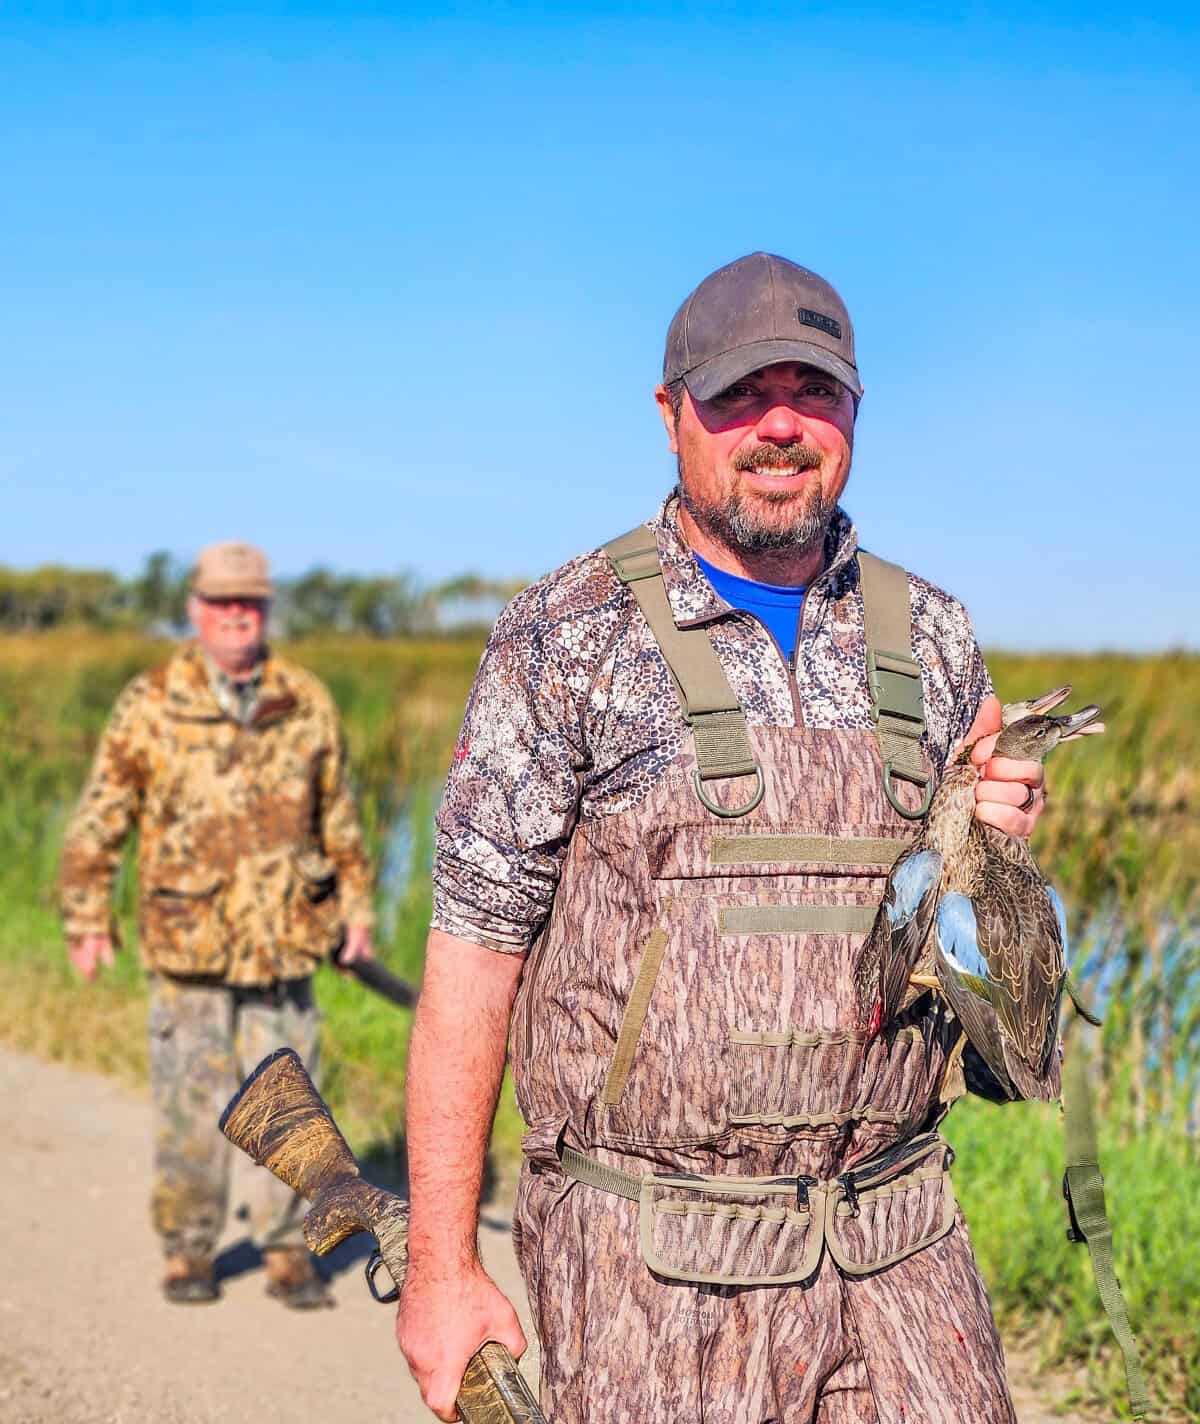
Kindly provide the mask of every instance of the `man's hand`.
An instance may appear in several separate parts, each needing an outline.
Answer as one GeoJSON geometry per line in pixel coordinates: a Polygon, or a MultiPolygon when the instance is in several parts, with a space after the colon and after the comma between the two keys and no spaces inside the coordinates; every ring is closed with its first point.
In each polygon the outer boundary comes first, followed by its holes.
{"type": "Polygon", "coordinates": [[[344,969],[354,962],[372,960],[373,952],[370,926],[363,924],[351,924],[347,927],[345,943],[337,956],[336,963],[340,969],[344,969]]]}
{"type": "Polygon", "coordinates": [[[976,787],[976,819],[1014,836],[1029,838],[1045,804],[1045,772],[1041,762],[1015,760],[991,756],[1001,728],[1001,702],[993,694],[983,701],[965,741],[973,744],[971,760],[983,773],[976,787]],[[1033,789],[1033,803],[1025,810],[1020,809],[1033,789]]]}
{"type": "Polygon", "coordinates": [[[100,966],[111,967],[114,962],[114,954],[111,936],[107,934],[92,933],[83,935],[69,944],[68,951],[69,959],[84,980],[91,982],[100,966]]]}
{"type": "Polygon", "coordinates": [[[506,1345],[516,1359],[524,1353],[527,1342],[513,1307],[478,1263],[455,1275],[438,1273],[438,1279],[428,1279],[410,1269],[401,1293],[396,1332],[399,1345],[426,1404],[440,1420],[451,1421],[458,1419],[455,1402],[469,1358],[489,1339],[506,1345]]]}

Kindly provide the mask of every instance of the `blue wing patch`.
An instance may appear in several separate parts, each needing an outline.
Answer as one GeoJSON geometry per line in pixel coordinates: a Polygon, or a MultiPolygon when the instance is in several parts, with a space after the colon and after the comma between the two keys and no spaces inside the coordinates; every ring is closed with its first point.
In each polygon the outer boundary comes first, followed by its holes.
{"type": "Polygon", "coordinates": [[[937,910],[937,931],[940,948],[948,963],[957,971],[985,979],[989,978],[988,964],[978,945],[976,916],[971,898],[962,894],[952,893],[943,896],[937,910]]]}
{"type": "Polygon", "coordinates": [[[942,872],[942,856],[936,851],[926,849],[918,852],[905,861],[894,873],[891,880],[892,899],[886,908],[889,923],[894,928],[907,923],[913,918],[922,899],[937,882],[942,872]]]}
{"type": "Polygon", "coordinates": [[[1064,958],[1064,968],[1070,968],[1070,948],[1067,930],[1067,924],[1065,908],[1062,900],[1057,891],[1051,886],[1047,885],[1047,891],[1053,906],[1059,926],[1062,942],[1064,958]]]}

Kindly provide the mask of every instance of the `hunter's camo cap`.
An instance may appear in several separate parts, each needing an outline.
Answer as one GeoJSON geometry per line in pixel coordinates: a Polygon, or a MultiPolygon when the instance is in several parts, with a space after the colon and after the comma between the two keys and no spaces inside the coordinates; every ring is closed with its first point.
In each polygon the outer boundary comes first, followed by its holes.
{"type": "Polygon", "coordinates": [[[199,554],[192,578],[192,591],[203,598],[270,598],[273,592],[267,556],[259,549],[243,542],[230,541],[209,545],[199,554]]]}
{"type": "Polygon", "coordinates": [[[855,362],[853,331],[847,308],[834,288],[820,276],[779,256],[757,251],[722,267],[705,278],[677,311],[668,330],[662,380],[667,384],[682,379],[694,399],[708,400],[756,369],[779,362],[802,362],[833,376],[859,398],[864,393],[855,362]]]}

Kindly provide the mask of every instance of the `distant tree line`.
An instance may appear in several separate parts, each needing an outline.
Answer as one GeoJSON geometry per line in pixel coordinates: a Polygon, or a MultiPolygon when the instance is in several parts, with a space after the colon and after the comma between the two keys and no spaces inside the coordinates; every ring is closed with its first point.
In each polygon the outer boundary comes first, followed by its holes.
{"type": "MultiPolygon", "coordinates": [[[[489,626],[504,603],[524,585],[520,580],[493,580],[469,573],[438,584],[423,587],[409,571],[390,575],[346,575],[319,566],[295,578],[278,580],[272,611],[273,633],[287,638],[329,633],[362,634],[380,638],[457,631],[489,626]]],[[[0,632],[34,632],[72,625],[105,629],[131,628],[177,635],[186,631],[190,565],[161,550],[149,556],[138,576],[125,580],[111,571],[79,569],[49,565],[26,571],[0,567],[0,632]]]]}

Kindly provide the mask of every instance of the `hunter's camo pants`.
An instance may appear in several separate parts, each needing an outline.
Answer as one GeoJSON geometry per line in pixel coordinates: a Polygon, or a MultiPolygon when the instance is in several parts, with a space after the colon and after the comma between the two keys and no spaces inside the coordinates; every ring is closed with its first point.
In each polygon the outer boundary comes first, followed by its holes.
{"type": "MultiPolygon", "coordinates": [[[[215,1252],[227,1212],[233,1149],[218,1130],[218,1118],[243,1079],[271,1050],[286,1046],[295,1049],[315,1078],[319,1020],[309,979],[288,982],[268,991],[234,989],[153,975],[148,1019],[154,1131],[154,1183],[151,1201],[152,1218],[167,1253],[211,1257],[215,1252]]],[[[300,1199],[264,1168],[252,1168],[246,1175],[246,1204],[251,1235],[257,1246],[302,1245],[300,1199]]]]}
{"type": "Polygon", "coordinates": [[[774,1287],[707,1286],[662,1279],[645,1267],[639,1243],[638,1204],[553,1175],[532,1175],[526,1165],[518,1192],[514,1235],[541,1346],[541,1404],[553,1424],[928,1424],[1017,1424],[1007,1384],[1002,1347],[961,1216],[946,1237],[876,1274],[851,1279],[841,1274],[827,1254],[810,1282],[774,1287]]]}

